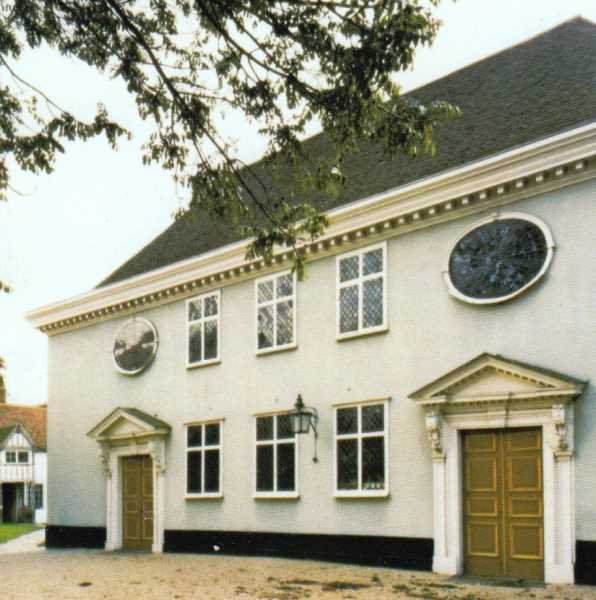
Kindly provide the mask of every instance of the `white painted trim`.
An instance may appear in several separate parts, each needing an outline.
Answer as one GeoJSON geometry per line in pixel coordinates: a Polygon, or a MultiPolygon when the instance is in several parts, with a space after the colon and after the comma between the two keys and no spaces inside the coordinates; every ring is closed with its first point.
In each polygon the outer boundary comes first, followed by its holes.
{"type": "Polygon", "coordinates": [[[221,363],[221,290],[219,289],[212,291],[187,299],[185,305],[186,337],[186,354],[187,358],[186,365],[187,369],[199,367],[205,367],[211,365],[221,363]],[[217,351],[216,356],[208,359],[203,359],[192,362],[190,360],[190,327],[198,323],[201,325],[201,353],[204,358],[205,350],[205,323],[209,321],[215,321],[217,325],[217,351]],[[189,306],[191,302],[195,302],[201,299],[201,318],[190,321],[189,317],[189,306]],[[206,298],[216,297],[217,305],[217,314],[206,317],[204,307],[206,298]]]}
{"type": "Polygon", "coordinates": [[[133,376],[138,374],[148,368],[154,360],[158,350],[159,344],[159,338],[158,333],[153,323],[144,317],[134,316],[126,320],[119,329],[114,340],[118,339],[122,331],[132,323],[136,321],[142,322],[150,328],[154,336],[154,342],[151,357],[139,368],[132,371],[127,371],[121,368],[117,363],[114,351],[114,347],[112,347],[112,359],[114,367],[121,374],[128,376],[133,376]]]}
{"type": "MultiPolygon", "coordinates": [[[[542,428],[543,436],[544,557],[545,579],[546,583],[574,583],[573,555],[575,542],[573,493],[573,458],[571,449],[568,453],[559,453],[552,447],[559,444],[553,421],[553,410],[549,408],[523,410],[517,411],[498,407],[493,409],[483,408],[474,413],[458,414],[449,413],[442,416],[440,429],[443,453],[433,456],[433,486],[434,544],[433,571],[446,574],[459,574],[463,572],[463,539],[461,431],[494,428],[510,428],[536,426],[542,428]]],[[[573,404],[567,404],[567,444],[572,448],[573,434],[573,404]]]]}
{"type": "Polygon", "coordinates": [[[165,517],[165,443],[163,437],[159,436],[140,445],[132,439],[128,445],[110,447],[106,443],[101,450],[107,454],[106,477],[106,536],[105,551],[111,551],[121,549],[123,545],[123,529],[122,498],[123,483],[122,460],[125,456],[151,455],[153,464],[153,537],[152,552],[159,553],[163,552],[165,517]]]}
{"type": "MultiPolygon", "coordinates": [[[[393,219],[417,210],[422,214],[430,207],[469,194],[556,167],[563,164],[588,158],[596,153],[596,121],[588,124],[424,179],[377,194],[330,211],[328,215],[330,223],[322,239],[332,238],[385,219],[393,219]]],[[[249,276],[253,275],[254,264],[246,265],[246,250],[251,239],[233,243],[182,261],[30,311],[25,315],[33,326],[39,328],[84,314],[94,318],[96,311],[103,310],[108,306],[136,306],[136,297],[157,295],[157,302],[168,302],[169,289],[176,290],[178,285],[186,295],[192,294],[196,280],[204,280],[209,284],[216,284],[214,273],[234,268],[249,276]]],[[[542,187],[533,192],[517,192],[513,199],[543,192],[542,187]]],[[[566,185],[564,176],[559,183],[552,183],[550,189],[566,185]]],[[[583,170],[582,178],[588,178],[594,175],[583,170]]],[[[487,208],[483,206],[471,212],[487,208]]],[[[105,314],[100,318],[111,318],[105,314]]],[[[83,326],[86,320],[79,320],[83,326]]]]}
{"type": "Polygon", "coordinates": [[[252,495],[253,499],[295,499],[300,497],[300,452],[297,434],[290,438],[277,439],[277,423],[278,417],[289,413],[286,411],[282,412],[261,414],[253,416],[252,438],[254,471],[253,472],[253,484],[252,495]],[[294,490],[290,491],[277,491],[277,445],[294,443],[294,490]],[[257,448],[260,446],[273,446],[273,491],[263,491],[257,490],[257,448]],[[257,440],[257,419],[271,417],[273,421],[273,438],[270,440],[257,440]]]}
{"type": "Polygon", "coordinates": [[[544,275],[548,269],[552,261],[556,245],[552,233],[546,223],[538,217],[529,214],[517,212],[507,212],[499,213],[497,212],[489,217],[481,220],[466,228],[452,245],[447,255],[449,261],[454,249],[465,236],[476,229],[488,224],[499,220],[512,219],[520,220],[529,222],[537,226],[542,232],[544,236],[547,248],[547,254],[540,270],[530,281],[513,293],[495,298],[480,299],[468,296],[459,291],[452,282],[448,262],[443,268],[443,276],[449,292],[454,297],[462,301],[473,304],[493,304],[505,302],[521,294],[540,280],[544,275]]]}
{"type": "Polygon", "coordinates": [[[390,445],[389,408],[389,398],[376,401],[357,402],[333,406],[333,498],[375,498],[388,497],[390,493],[390,471],[389,464],[390,454],[389,449],[390,445]],[[362,490],[362,439],[369,437],[378,437],[382,434],[384,443],[384,489],[362,490]],[[337,451],[338,441],[351,439],[357,440],[357,454],[358,488],[353,490],[338,489],[337,484],[338,479],[337,464],[337,451]],[[362,407],[380,404],[383,406],[384,427],[383,431],[367,432],[362,432],[362,407]],[[349,434],[337,434],[337,411],[345,408],[357,408],[357,432],[349,434]]]}
{"type": "Polygon", "coordinates": [[[353,251],[341,254],[336,257],[336,337],[337,341],[388,331],[388,291],[387,241],[383,242],[364,247],[353,251]],[[363,323],[364,299],[364,281],[382,278],[383,292],[383,321],[380,325],[364,328],[363,323]],[[356,330],[342,333],[340,329],[340,293],[343,288],[357,287],[358,293],[358,324],[356,330]],[[363,275],[363,255],[381,248],[383,265],[381,271],[367,275],[363,275]],[[358,256],[359,272],[356,278],[344,282],[340,282],[340,263],[344,260],[358,256]]]}
{"type": "Polygon", "coordinates": [[[223,452],[223,419],[189,423],[185,425],[185,475],[184,479],[185,483],[185,499],[212,499],[223,498],[223,463],[224,459],[223,452]],[[188,457],[190,453],[201,453],[201,487],[204,491],[205,483],[205,452],[209,450],[217,450],[219,453],[219,488],[217,492],[188,492],[188,457]],[[219,444],[205,445],[205,427],[208,425],[215,425],[216,423],[219,428],[219,444]],[[188,446],[188,428],[201,426],[201,446],[188,446]]]}
{"type": "Polygon", "coordinates": [[[298,344],[297,335],[297,321],[298,285],[296,273],[292,273],[291,269],[287,269],[267,276],[256,279],[254,283],[254,289],[255,349],[256,355],[263,355],[297,348],[298,344]],[[277,308],[279,303],[282,303],[292,301],[292,322],[293,326],[292,337],[292,342],[279,345],[277,343],[277,308]],[[258,318],[259,308],[272,307],[273,313],[273,345],[269,347],[259,348],[258,344],[259,338],[259,325],[258,318]],[[277,278],[292,274],[292,296],[277,297],[277,278]],[[271,300],[267,301],[259,302],[258,295],[258,289],[259,285],[270,281],[272,282],[273,290],[273,296],[271,300]]]}

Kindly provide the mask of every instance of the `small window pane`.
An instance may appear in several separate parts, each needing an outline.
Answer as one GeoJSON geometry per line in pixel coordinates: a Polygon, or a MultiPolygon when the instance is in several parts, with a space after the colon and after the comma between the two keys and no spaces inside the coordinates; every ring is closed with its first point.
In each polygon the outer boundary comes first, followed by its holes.
{"type": "Polygon", "coordinates": [[[218,311],[218,299],[216,295],[205,297],[204,301],[205,317],[217,315],[218,311]]]}
{"type": "Polygon", "coordinates": [[[383,278],[376,279],[365,281],[363,285],[363,327],[371,327],[383,325],[383,278]]]}
{"type": "Polygon", "coordinates": [[[22,451],[18,453],[18,462],[22,464],[30,462],[29,461],[29,456],[28,452],[22,452],[22,451]]]}
{"type": "Polygon", "coordinates": [[[200,319],[202,315],[202,299],[199,299],[188,302],[188,317],[189,321],[200,319]]]}
{"type": "Polygon", "coordinates": [[[339,440],[337,443],[337,488],[341,490],[352,490],[358,488],[357,450],[357,440],[353,439],[347,440],[339,440]]]}
{"type": "Polygon", "coordinates": [[[293,339],[293,303],[291,300],[286,302],[280,302],[277,306],[277,345],[283,345],[292,343],[293,339]]]}
{"type": "Polygon", "coordinates": [[[342,259],[341,259],[339,263],[340,267],[340,282],[348,281],[357,278],[359,274],[359,256],[357,255],[342,259]]]}
{"type": "Polygon", "coordinates": [[[381,405],[367,406],[362,407],[362,431],[366,433],[367,432],[383,431],[384,427],[384,406],[380,404],[381,405]]]}
{"type": "Polygon", "coordinates": [[[293,292],[293,274],[287,274],[282,276],[281,276],[276,279],[277,285],[277,298],[291,296],[293,292]]]}
{"type": "Polygon", "coordinates": [[[351,286],[340,289],[340,333],[354,331],[358,329],[358,308],[359,304],[358,295],[358,286],[351,286]]]}
{"type": "Polygon", "coordinates": [[[268,281],[257,283],[258,295],[258,303],[269,301],[273,299],[273,280],[268,280],[268,281]]]}
{"type": "Polygon", "coordinates": [[[6,463],[16,463],[16,453],[13,451],[6,451],[5,456],[6,463]]]}
{"type": "Polygon", "coordinates": [[[190,325],[189,332],[189,363],[193,363],[198,362],[202,360],[202,338],[201,333],[202,327],[201,323],[190,325]]]}
{"type": "Polygon", "coordinates": [[[204,360],[207,360],[217,358],[218,352],[217,348],[218,342],[218,329],[216,320],[209,320],[204,323],[204,360]]]}
{"type": "Polygon", "coordinates": [[[189,426],[187,430],[187,447],[200,447],[202,444],[202,425],[196,426],[189,426]]]}
{"type": "Polygon", "coordinates": [[[362,439],[362,485],[364,490],[384,489],[384,437],[371,437],[362,439]]]}
{"type": "Polygon", "coordinates": [[[381,248],[368,252],[363,255],[363,275],[368,275],[374,273],[382,272],[383,268],[383,252],[381,248]]]}
{"type": "Polygon", "coordinates": [[[218,445],[220,440],[220,426],[217,422],[213,424],[209,424],[205,425],[205,445],[218,445]]]}
{"type": "Polygon", "coordinates": [[[273,445],[257,446],[257,482],[256,487],[257,491],[273,491],[273,445]]]}
{"type": "Polygon", "coordinates": [[[294,443],[287,444],[277,444],[277,491],[294,491],[295,487],[295,460],[294,443]]]}
{"type": "Polygon", "coordinates": [[[42,509],[43,507],[43,485],[39,484],[36,484],[34,488],[34,499],[35,509],[42,509]]]}
{"type": "Polygon", "coordinates": [[[211,492],[212,493],[219,492],[219,468],[220,454],[219,450],[207,450],[205,453],[205,493],[211,492]]]}
{"type": "Polygon", "coordinates": [[[291,425],[291,420],[289,415],[278,415],[277,418],[277,439],[284,439],[293,438],[294,436],[291,425]]]}
{"type": "Polygon", "coordinates": [[[187,493],[201,493],[201,483],[202,479],[201,464],[201,452],[189,452],[187,458],[187,493]]]}
{"type": "Polygon", "coordinates": [[[259,349],[266,348],[273,346],[274,339],[273,338],[273,306],[269,306],[258,309],[258,345],[259,349]]]}
{"type": "Polygon", "coordinates": [[[273,417],[258,417],[257,420],[257,440],[273,440],[273,417]]]}
{"type": "Polygon", "coordinates": [[[358,428],[357,425],[357,410],[356,406],[351,408],[337,409],[337,433],[340,435],[345,434],[356,433],[358,428]]]}

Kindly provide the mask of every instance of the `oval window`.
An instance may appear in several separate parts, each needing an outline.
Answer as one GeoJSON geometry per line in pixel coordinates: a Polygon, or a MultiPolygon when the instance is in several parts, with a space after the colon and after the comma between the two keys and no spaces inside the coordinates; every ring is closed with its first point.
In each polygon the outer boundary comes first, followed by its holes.
{"type": "Polygon", "coordinates": [[[550,232],[545,224],[537,218],[517,213],[505,213],[478,224],[464,234],[455,244],[450,254],[448,268],[445,274],[450,293],[462,300],[474,303],[493,303],[502,302],[516,296],[537,281],[546,271],[552,258],[554,244],[550,232]]]}
{"type": "Polygon", "coordinates": [[[134,318],[123,325],[116,335],[113,348],[113,357],[117,370],[125,374],[131,375],[139,373],[149,365],[154,358],[157,351],[158,341],[157,333],[153,324],[144,318],[134,318]]]}

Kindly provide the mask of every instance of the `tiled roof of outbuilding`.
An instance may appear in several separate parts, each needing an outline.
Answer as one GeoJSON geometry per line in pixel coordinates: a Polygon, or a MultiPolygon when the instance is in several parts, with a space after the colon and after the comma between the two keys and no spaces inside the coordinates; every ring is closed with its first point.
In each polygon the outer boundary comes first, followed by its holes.
{"type": "MultiPolygon", "coordinates": [[[[314,202],[320,209],[329,209],[464,165],[596,119],[596,24],[580,18],[575,18],[530,40],[479,61],[413,91],[407,95],[421,101],[446,100],[460,107],[463,117],[442,126],[435,136],[438,152],[434,157],[427,155],[411,158],[401,155],[390,158],[374,145],[363,145],[359,153],[345,164],[346,187],[338,198],[317,198],[314,202]]],[[[239,239],[236,231],[201,215],[195,220],[181,218],[105,279],[100,287],[198,255],[239,239]]],[[[325,154],[326,134],[319,134],[303,142],[309,154],[318,157],[325,154]]]]}
{"type": "Polygon", "coordinates": [[[31,437],[36,448],[45,451],[47,447],[47,408],[45,405],[39,406],[29,406],[13,404],[0,404],[0,431],[9,428],[11,432],[15,425],[21,424],[24,427],[31,437]]]}
{"type": "Polygon", "coordinates": [[[0,428],[0,449],[1,449],[8,438],[10,437],[16,426],[16,425],[12,426],[9,426],[0,428]]]}

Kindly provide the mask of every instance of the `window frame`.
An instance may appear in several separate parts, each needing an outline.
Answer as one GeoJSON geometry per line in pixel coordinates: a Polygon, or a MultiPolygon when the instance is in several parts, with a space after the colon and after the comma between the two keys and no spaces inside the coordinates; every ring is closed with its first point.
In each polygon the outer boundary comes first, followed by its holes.
{"type": "Polygon", "coordinates": [[[27,450],[17,450],[17,464],[20,465],[27,465],[31,464],[30,456],[30,452],[27,450]],[[26,461],[21,461],[21,457],[25,454],[26,454],[26,461]]]}
{"type": "Polygon", "coordinates": [[[388,331],[388,279],[387,256],[387,240],[379,243],[362,247],[356,250],[340,254],[336,258],[336,340],[342,340],[388,331]],[[373,327],[363,328],[363,283],[369,280],[378,278],[381,277],[383,282],[383,320],[381,324],[373,327]],[[340,295],[341,289],[348,287],[352,287],[358,285],[358,327],[356,330],[342,333],[340,329],[341,318],[340,295]],[[368,275],[362,275],[362,267],[363,255],[377,249],[382,249],[383,265],[382,271],[368,275]],[[340,261],[354,256],[359,256],[359,274],[357,278],[349,280],[345,282],[340,282],[340,261]]]}
{"type": "Polygon", "coordinates": [[[254,295],[255,337],[255,347],[257,355],[262,355],[294,349],[298,347],[297,336],[297,279],[296,272],[292,273],[291,268],[255,279],[254,288],[254,295]],[[274,306],[273,331],[273,338],[276,343],[277,334],[277,304],[281,302],[286,302],[292,299],[293,313],[293,328],[292,335],[293,341],[289,343],[280,345],[275,343],[271,346],[266,348],[259,348],[259,308],[266,306],[274,306]],[[293,292],[291,296],[286,296],[281,299],[277,299],[277,288],[275,282],[278,278],[289,274],[292,275],[293,292]],[[272,300],[259,303],[258,292],[258,285],[269,281],[273,281],[274,297],[272,300]]]}
{"type": "Polygon", "coordinates": [[[35,483],[33,489],[33,504],[34,510],[44,510],[44,493],[43,484],[35,483]],[[38,503],[38,499],[41,501],[38,503]]]}
{"type": "Polygon", "coordinates": [[[389,465],[389,445],[390,441],[389,434],[389,398],[333,405],[333,494],[335,498],[383,498],[390,496],[389,465]],[[376,489],[368,490],[362,489],[362,439],[369,437],[379,437],[382,433],[384,440],[384,489],[380,490],[376,489]],[[338,440],[357,439],[357,452],[358,488],[350,490],[338,489],[338,470],[337,466],[338,448],[338,440]],[[362,432],[362,407],[382,405],[384,413],[384,431],[362,432]],[[337,434],[337,411],[346,408],[358,408],[358,432],[349,434],[337,434]]]}
{"type": "Polygon", "coordinates": [[[277,417],[287,415],[289,411],[278,411],[274,412],[262,413],[253,415],[253,428],[252,432],[253,448],[253,499],[292,500],[300,498],[299,484],[300,480],[299,472],[300,456],[297,433],[291,438],[283,438],[278,441],[277,434],[277,417]],[[257,448],[260,446],[272,445],[274,449],[273,454],[273,478],[274,488],[277,488],[277,445],[287,443],[292,439],[294,446],[294,491],[267,491],[257,490],[258,467],[257,458],[257,448]],[[257,440],[257,419],[266,417],[273,417],[274,429],[274,436],[272,440],[257,440]]]}
{"type": "Polygon", "coordinates": [[[7,449],[4,453],[4,464],[9,465],[18,465],[18,459],[17,454],[18,454],[17,450],[7,449]],[[14,460],[12,460],[12,461],[8,459],[9,454],[14,456],[14,460]]]}
{"type": "Polygon", "coordinates": [[[219,499],[223,498],[223,428],[224,418],[189,422],[184,424],[185,436],[185,475],[184,480],[185,484],[184,493],[185,500],[205,499],[219,499]],[[188,492],[188,460],[190,452],[201,453],[201,486],[204,491],[205,484],[205,450],[219,450],[219,492],[188,492]],[[205,425],[219,424],[219,444],[206,446],[205,443],[205,425]],[[188,428],[199,426],[203,427],[202,438],[202,445],[199,447],[188,447],[188,428]]]}
{"type": "Polygon", "coordinates": [[[189,369],[208,366],[220,363],[221,359],[221,289],[216,289],[193,297],[186,300],[185,304],[186,340],[186,368],[189,369]],[[217,325],[217,355],[213,358],[191,362],[190,357],[190,333],[191,325],[201,323],[201,350],[203,357],[205,346],[204,342],[205,336],[204,324],[208,321],[216,321],[217,325]],[[217,315],[206,317],[204,315],[204,299],[216,295],[218,308],[217,315]],[[201,313],[203,314],[199,319],[189,320],[189,309],[190,303],[201,299],[203,304],[201,313]]]}

